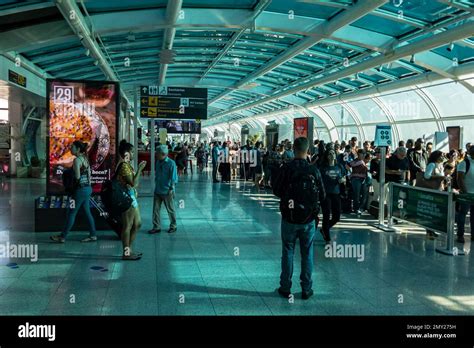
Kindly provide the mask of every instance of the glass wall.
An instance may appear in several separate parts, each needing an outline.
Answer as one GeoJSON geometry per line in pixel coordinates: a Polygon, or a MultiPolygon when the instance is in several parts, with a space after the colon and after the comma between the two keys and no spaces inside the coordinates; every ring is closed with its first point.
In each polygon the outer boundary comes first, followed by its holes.
{"type": "MultiPolygon", "coordinates": [[[[445,131],[447,126],[463,126],[463,143],[474,141],[474,79],[470,76],[460,81],[445,79],[380,94],[376,94],[365,97],[356,97],[344,100],[344,105],[338,100],[331,103],[323,101],[315,104],[308,104],[305,109],[285,110],[278,114],[268,114],[256,115],[250,119],[243,119],[237,123],[241,125],[246,124],[261,127],[270,120],[274,120],[278,123],[291,125],[294,117],[314,116],[316,132],[319,138],[326,141],[333,140],[347,140],[354,136],[361,140],[374,140],[376,124],[392,124],[394,144],[401,140],[414,139],[424,136],[432,135],[437,131],[445,131]]],[[[286,134],[292,134],[287,129],[286,134]]]]}

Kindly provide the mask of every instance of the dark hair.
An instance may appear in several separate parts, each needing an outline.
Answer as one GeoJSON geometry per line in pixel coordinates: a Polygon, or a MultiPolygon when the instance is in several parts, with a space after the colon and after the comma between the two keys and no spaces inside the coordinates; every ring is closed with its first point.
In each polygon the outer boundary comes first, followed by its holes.
{"type": "Polygon", "coordinates": [[[399,147],[404,147],[405,143],[403,140],[400,140],[398,144],[399,144],[399,147]]]}
{"type": "Polygon", "coordinates": [[[469,147],[469,151],[468,152],[471,157],[474,157],[474,145],[473,145],[469,147]]]}
{"type": "Polygon", "coordinates": [[[459,152],[457,150],[453,149],[450,151],[449,152],[448,157],[450,158],[454,156],[456,153],[459,157],[459,152]]]}
{"type": "Polygon", "coordinates": [[[430,146],[429,145],[433,146],[433,143],[431,142],[426,143],[426,146],[430,146]]]}
{"type": "Polygon", "coordinates": [[[295,152],[301,153],[307,151],[309,146],[308,141],[308,139],[304,137],[300,137],[294,140],[294,148],[295,152]]]}
{"type": "Polygon", "coordinates": [[[443,152],[438,150],[436,150],[431,153],[428,160],[428,163],[436,163],[439,159],[443,157],[443,152]]]}
{"type": "Polygon", "coordinates": [[[129,143],[124,139],[120,141],[119,148],[119,153],[122,158],[126,157],[125,156],[125,153],[130,152],[132,151],[133,147],[134,146],[130,143],[129,143]]]}
{"type": "Polygon", "coordinates": [[[81,153],[85,153],[87,149],[88,144],[77,140],[75,141],[74,141],[72,145],[79,149],[80,154],[81,153]]]}

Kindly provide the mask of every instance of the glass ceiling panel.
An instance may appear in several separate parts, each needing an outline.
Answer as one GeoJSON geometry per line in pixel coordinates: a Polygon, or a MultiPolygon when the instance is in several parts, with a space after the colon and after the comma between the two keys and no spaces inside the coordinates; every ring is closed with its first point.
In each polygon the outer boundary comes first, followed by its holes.
{"type": "Polygon", "coordinates": [[[339,137],[340,140],[346,140],[346,141],[355,136],[356,138],[357,136],[358,140],[361,140],[361,137],[357,128],[358,127],[339,127],[337,130],[339,137]]]}
{"type": "Polygon", "coordinates": [[[348,111],[348,110],[339,105],[335,105],[327,106],[323,106],[322,109],[326,111],[328,113],[338,126],[341,125],[348,125],[355,124],[354,120],[348,111]]]}
{"type": "Polygon", "coordinates": [[[401,140],[413,139],[422,138],[426,134],[431,134],[431,136],[435,132],[439,130],[437,126],[436,122],[418,122],[420,123],[412,122],[414,123],[409,123],[397,124],[400,131],[401,140]]]}
{"type": "Polygon", "coordinates": [[[361,123],[382,122],[388,122],[388,118],[380,107],[371,99],[365,99],[357,101],[347,103],[354,108],[359,114],[361,119],[361,123]]]}
{"type": "Polygon", "coordinates": [[[430,118],[434,118],[434,116],[429,108],[422,98],[419,95],[412,91],[401,92],[403,93],[392,94],[379,97],[384,103],[386,107],[390,110],[394,117],[395,121],[399,120],[422,119],[430,118]]]}
{"type": "Polygon", "coordinates": [[[398,0],[388,1],[388,3],[381,8],[387,10],[398,16],[399,11],[403,11],[404,16],[428,22],[434,22],[444,17],[448,16],[448,14],[458,11],[453,7],[447,7],[447,5],[440,2],[427,0],[407,1],[398,0]]]}
{"type": "Polygon", "coordinates": [[[399,37],[415,29],[416,28],[410,25],[397,22],[384,18],[369,14],[356,21],[352,24],[353,26],[369,30],[375,32],[395,37],[399,37]]]}
{"type": "Polygon", "coordinates": [[[360,139],[363,141],[367,140],[372,141],[375,137],[375,132],[376,126],[362,126],[363,129],[366,135],[367,139],[360,139]]]}
{"type": "MultiPolygon", "coordinates": [[[[446,84],[429,87],[423,89],[432,99],[440,113],[444,117],[467,115],[473,115],[474,119],[474,98],[472,93],[459,83],[448,83],[446,84]]],[[[471,119],[471,124],[474,129],[474,123],[471,119]]]]}
{"type": "Polygon", "coordinates": [[[448,52],[448,49],[446,49],[450,47],[450,45],[448,45],[434,49],[433,52],[434,52],[442,56],[451,60],[452,60],[457,57],[458,62],[461,62],[465,60],[470,58],[474,58],[474,52],[473,48],[460,46],[462,45],[455,44],[452,50],[448,52]]]}
{"type": "MultiPolygon", "coordinates": [[[[291,2],[287,0],[273,0],[269,6],[268,5],[267,11],[282,13],[288,14],[288,11],[292,10],[294,14],[300,16],[327,19],[333,16],[338,13],[341,9],[330,6],[323,6],[315,4],[313,1],[299,1],[291,2]]],[[[351,1],[333,1],[343,4],[351,4],[351,1]]]]}
{"type": "Polygon", "coordinates": [[[258,0],[237,0],[239,1],[231,0],[221,0],[217,1],[207,0],[183,0],[183,7],[212,8],[240,8],[247,9],[254,8],[258,0]]]}

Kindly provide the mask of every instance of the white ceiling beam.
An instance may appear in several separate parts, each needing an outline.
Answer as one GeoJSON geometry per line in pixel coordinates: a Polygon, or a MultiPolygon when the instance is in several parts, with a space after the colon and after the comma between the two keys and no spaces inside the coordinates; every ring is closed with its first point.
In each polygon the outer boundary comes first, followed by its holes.
{"type": "MultiPolygon", "coordinates": [[[[90,51],[90,56],[96,59],[98,65],[106,77],[107,78],[113,81],[119,81],[119,79],[115,72],[111,67],[105,56],[91,32],[81,11],[74,0],[54,0],[57,7],[70,27],[80,40],[81,44],[90,51]]],[[[133,105],[129,100],[125,93],[121,90],[121,95],[129,105],[133,105]]]]}
{"type": "MultiPolygon", "coordinates": [[[[295,44],[289,49],[280,54],[248,76],[237,83],[235,87],[238,88],[254,80],[281,65],[290,60],[304,51],[313,46],[325,38],[330,37],[335,31],[348,25],[374,10],[376,8],[385,4],[388,0],[372,0],[370,1],[360,2],[329,20],[314,26],[310,31],[314,36],[306,37],[295,44]]],[[[217,101],[227,94],[223,93],[213,99],[208,103],[211,104],[217,101]]]]}
{"type": "Polygon", "coordinates": [[[330,73],[323,77],[315,81],[311,81],[272,95],[272,96],[244,105],[229,110],[223,113],[216,115],[218,117],[223,116],[228,113],[234,112],[258,105],[266,102],[310,88],[318,86],[338,80],[355,74],[411,55],[430,50],[454,41],[461,40],[466,37],[471,36],[474,31],[474,22],[469,22],[465,24],[421,40],[396,48],[384,55],[379,55],[375,57],[352,65],[346,68],[330,73]]]}
{"type": "MultiPolygon", "coordinates": [[[[166,11],[166,21],[168,26],[165,30],[163,39],[162,50],[171,51],[173,48],[173,44],[176,31],[175,25],[176,25],[182,6],[182,0],[168,0],[166,11]]],[[[165,80],[168,67],[168,63],[164,63],[160,61],[160,68],[158,80],[158,85],[163,85],[165,80]]],[[[164,59],[161,56],[160,60],[164,59]]]]}

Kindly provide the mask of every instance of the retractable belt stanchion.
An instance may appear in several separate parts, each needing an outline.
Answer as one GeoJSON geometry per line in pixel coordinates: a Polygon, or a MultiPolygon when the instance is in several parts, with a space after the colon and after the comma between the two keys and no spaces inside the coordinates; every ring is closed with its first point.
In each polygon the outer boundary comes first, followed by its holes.
{"type": "Polygon", "coordinates": [[[447,210],[448,208],[447,231],[447,239],[445,248],[438,247],[436,250],[438,252],[447,255],[455,256],[460,255],[466,255],[463,248],[460,249],[454,246],[454,231],[455,209],[454,195],[450,185],[449,189],[448,204],[447,210]]]}
{"type": "MultiPolygon", "coordinates": [[[[380,192],[379,197],[379,210],[378,223],[374,226],[380,229],[387,232],[396,232],[390,225],[385,224],[385,170],[386,162],[386,147],[381,147],[381,159],[380,163],[379,184],[380,188],[379,189],[380,192]]],[[[390,200],[388,201],[389,209],[391,204],[390,200]]],[[[391,187],[389,192],[391,193],[391,187]]]]}

